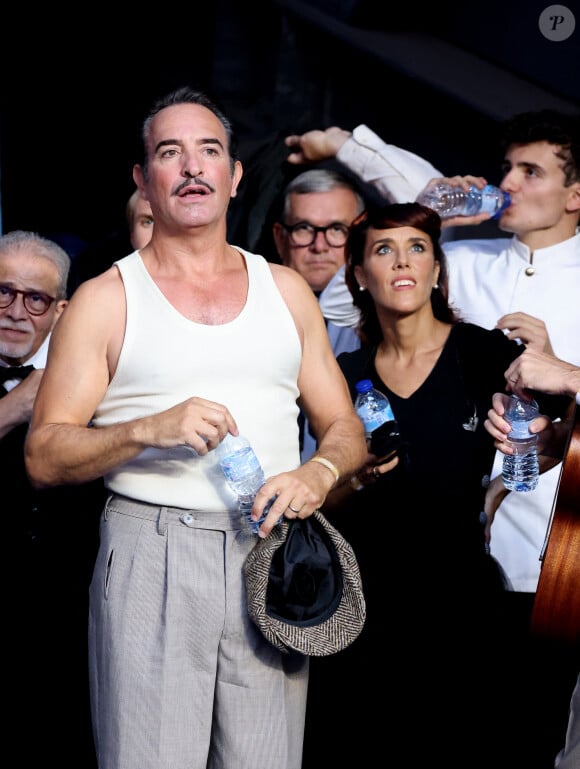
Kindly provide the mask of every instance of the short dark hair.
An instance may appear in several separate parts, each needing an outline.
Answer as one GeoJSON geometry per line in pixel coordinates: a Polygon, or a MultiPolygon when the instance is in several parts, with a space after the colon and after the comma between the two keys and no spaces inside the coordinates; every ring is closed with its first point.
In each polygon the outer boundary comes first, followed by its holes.
{"type": "Polygon", "coordinates": [[[187,86],[183,86],[157,99],[152,105],[142,125],[141,137],[142,143],[142,167],[146,176],[148,162],[147,147],[147,141],[153,119],[159,112],[168,107],[181,104],[194,104],[202,106],[208,109],[217,117],[224,127],[227,138],[227,147],[230,158],[231,171],[233,172],[235,163],[238,158],[237,140],[232,123],[220,106],[205,93],[187,86]]]}
{"type": "Polygon", "coordinates": [[[353,304],[361,310],[361,317],[358,330],[363,344],[378,344],[383,338],[374,302],[368,291],[361,291],[355,276],[355,267],[363,263],[367,232],[369,228],[388,229],[409,226],[420,230],[426,234],[432,242],[435,260],[440,264],[438,287],[431,292],[431,303],[435,317],[443,322],[454,323],[461,319],[448,302],[448,278],[446,257],[440,244],[441,220],[438,214],[432,209],[415,202],[370,206],[352,222],[350,229],[346,249],[346,268],[345,279],[353,299],[353,304]]]}
{"type": "Polygon", "coordinates": [[[556,154],[563,162],[562,168],[565,176],[565,187],[580,181],[580,115],[564,113],[553,109],[543,109],[543,110],[521,113],[505,121],[502,125],[500,131],[500,147],[504,152],[512,145],[524,145],[536,142],[544,142],[562,147],[556,154]]]}

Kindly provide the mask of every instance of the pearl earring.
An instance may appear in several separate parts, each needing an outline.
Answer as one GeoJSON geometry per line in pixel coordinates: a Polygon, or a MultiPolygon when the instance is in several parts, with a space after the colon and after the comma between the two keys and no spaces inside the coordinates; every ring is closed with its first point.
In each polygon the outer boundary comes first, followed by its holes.
{"type": "Polygon", "coordinates": [[[435,283],[432,288],[434,289],[438,289],[439,287],[438,283],[435,283]]]}
{"type": "Polygon", "coordinates": [[[363,286],[359,286],[359,292],[362,292],[366,290],[367,289],[363,286]]]}

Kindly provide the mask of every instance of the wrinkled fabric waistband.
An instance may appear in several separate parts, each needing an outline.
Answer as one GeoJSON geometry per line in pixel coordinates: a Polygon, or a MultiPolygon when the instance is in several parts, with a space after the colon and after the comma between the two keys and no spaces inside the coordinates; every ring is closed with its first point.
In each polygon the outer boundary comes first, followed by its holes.
{"type": "Polygon", "coordinates": [[[190,528],[206,529],[224,531],[237,531],[243,529],[244,523],[238,511],[231,512],[225,511],[212,512],[163,506],[132,499],[117,494],[113,494],[108,497],[105,505],[103,514],[105,521],[111,513],[131,516],[147,520],[157,521],[160,529],[168,525],[186,526],[190,528]]]}

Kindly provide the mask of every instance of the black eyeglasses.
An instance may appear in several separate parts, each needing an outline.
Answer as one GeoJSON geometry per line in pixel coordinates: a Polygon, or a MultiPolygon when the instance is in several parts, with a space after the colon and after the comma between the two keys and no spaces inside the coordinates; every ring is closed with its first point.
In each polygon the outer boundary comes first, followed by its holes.
{"type": "Polygon", "coordinates": [[[40,316],[46,313],[56,298],[39,291],[27,291],[19,290],[5,284],[0,284],[0,310],[9,307],[15,300],[18,294],[22,294],[24,306],[28,313],[35,316],[40,316]]]}
{"type": "Polygon", "coordinates": [[[315,226],[307,222],[300,222],[293,225],[282,224],[282,227],[289,233],[291,244],[302,247],[312,245],[319,231],[323,233],[329,246],[334,247],[341,247],[345,245],[347,241],[349,230],[347,226],[339,222],[334,222],[324,227],[320,226],[315,226]]]}

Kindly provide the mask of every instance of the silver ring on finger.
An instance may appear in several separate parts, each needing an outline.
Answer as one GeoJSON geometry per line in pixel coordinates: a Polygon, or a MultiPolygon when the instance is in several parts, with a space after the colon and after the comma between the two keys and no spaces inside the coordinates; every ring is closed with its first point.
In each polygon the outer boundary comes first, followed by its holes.
{"type": "Polygon", "coordinates": [[[296,509],[289,504],[288,507],[289,510],[296,514],[298,514],[302,508],[296,509]]]}

